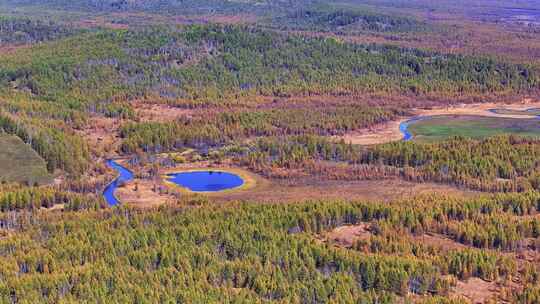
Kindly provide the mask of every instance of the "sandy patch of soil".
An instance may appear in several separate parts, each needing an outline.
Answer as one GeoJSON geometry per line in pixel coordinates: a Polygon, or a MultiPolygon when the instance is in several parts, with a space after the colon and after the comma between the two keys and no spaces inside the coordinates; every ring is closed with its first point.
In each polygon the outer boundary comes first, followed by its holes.
{"type": "Polygon", "coordinates": [[[465,281],[458,281],[456,285],[451,292],[451,297],[456,298],[464,298],[475,304],[478,303],[485,303],[489,300],[494,298],[499,291],[498,283],[494,282],[488,282],[478,278],[471,278],[465,281]]]}
{"type": "Polygon", "coordinates": [[[371,232],[369,230],[369,224],[365,223],[361,223],[356,225],[352,225],[340,226],[329,232],[324,235],[324,239],[333,243],[339,246],[348,248],[352,246],[356,240],[368,239],[371,235],[371,232]]]}
{"type": "Polygon", "coordinates": [[[403,134],[399,130],[399,125],[410,118],[402,118],[397,121],[392,121],[377,125],[369,128],[356,131],[348,133],[342,136],[333,137],[338,140],[342,139],[347,143],[363,145],[373,145],[396,141],[403,139],[403,134]]]}
{"type": "Polygon", "coordinates": [[[136,103],[132,105],[134,105],[135,111],[138,117],[143,121],[147,121],[154,122],[154,121],[161,122],[173,121],[182,116],[192,118],[197,110],[189,109],[185,109],[171,106],[164,104],[150,104],[136,103]]]}
{"type": "Polygon", "coordinates": [[[76,22],[74,25],[79,27],[86,28],[94,28],[101,27],[113,29],[128,29],[129,27],[127,24],[115,23],[102,16],[99,16],[92,19],[87,19],[76,22]]]}
{"type": "Polygon", "coordinates": [[[414,111],[416,116],[448,115],[472,115],[507,118],[519,118],[517,119],[531,118],[531,116],[523,115],[511,115],[494,113],[488,110],[493,109],[501,108],[512,110],[525,110],[531,108],[536,108],[540,107],[540,102],[530,102],[532,101],[527,99],[520,103],[511,104],[489,103],[459,105],[452,107],[432,109],[419,109],[414,111]]]}
{"type": "Polygon", "coordinates": [[[8,45],[10,44],[6,45],[0,46],[0,54],[8,54],[13,53],[18,50],[31,47],[31,44],[13,45],[8,45]]]}
{"type": "Polygon", "coordinates": [[[512,115],[493,113],[489,109],[503,108],[513,110],[523,110],[540,107],[540,102],[532,102],[528,98],[521,103],[513,104],[490,103],[472,104],[464,104],[456,106],[442,108],[428,109],[415,109],[412,111],[413,115],[409,117],[403,117],[398,120],[389,122],[365,129],[359,130],[340,136],[334,137],[334,139],[339,140],[343,139],[347,143],[363,145],[369,145],[380,144],[400,140],[404,137],[399,129],[399,125],[403,122],[413,117],[420,116],[449,115],[472,115],[493,117],[525,119],[529,119],[533,116],[521,115],[512,115]]]}
{"type": "Polygon", "coordinates": [[[176,199],[163,184],[148,180],[136,179],[117,189],[115,193],[116,198],[123,203],[136,207],[143,208],[153,208],[168,203],[172,203],[176,201],[176,199]]]}
{"type": "Polygon", "coordinates": [[[443,251],[447,251],[459,249],[464,249],[469,247],[457,242],[446,237],[442,235],[427,233],[420,236],[413,237],[416,241],[425,245],[436,247],[440,248],[443,251]]]}

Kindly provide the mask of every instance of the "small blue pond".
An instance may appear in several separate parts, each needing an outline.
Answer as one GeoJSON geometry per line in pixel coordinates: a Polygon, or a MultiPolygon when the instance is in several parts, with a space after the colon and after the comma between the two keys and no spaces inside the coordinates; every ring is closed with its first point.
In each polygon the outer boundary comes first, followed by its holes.
{"type": "Polygon", "coordinates": [[[169,181],[195,192],[213,192],[236,188],[244,184],[244,182],[242,178],[235,174],[219,171],[194,171],[192,172],[184,172],[172,174],[169,174],[169,181]]]}
{"type": "Polygon", "coordinates": [[[118,172],[119,176],[110,184],[104,189],[103,195],[108,204],[112,206],[117,205],[119,202],[114,195],[115,191],[121,183],[132,181],[134,177],[132,172],[125,168],[120,165],[113,160],[107,160],[107,165],[118,172]]]}

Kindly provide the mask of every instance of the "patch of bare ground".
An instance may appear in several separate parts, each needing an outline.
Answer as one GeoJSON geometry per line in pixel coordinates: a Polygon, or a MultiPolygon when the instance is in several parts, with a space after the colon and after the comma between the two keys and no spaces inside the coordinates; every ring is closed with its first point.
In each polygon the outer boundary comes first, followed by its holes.
{"type": "MultiPolygon", "coordinates": [[[[372,234],[369,223],[360,223],[355,225],[348,225],[340,226],[322,235],[324,240],[340,247],[351,248],[356,241],[369,239],[372,234]]],[[[450,239],[442,235],[430,233],[426,233],[418,236],[414,235],[406,235],[412,242],[416,242],[428,246],[435,247],[445,252],[452,250],[469,248],[467,246],[450,239]]]]}
{"type": "Polygon", "coordinates": [[[458,249],[464,249],[469,247],[465,245],[457,242],[446,237],[442,235],[430,233],[426,233],[420,236],[412,236],[415,241],[428,246],[436,247],[444,251],[448,251],[458,249]]]}
{"type": "Polygon", "coordinates": [[[359,240],[367,239],[371,236],[371,232],[369,230],[369,223],[362,223],[355,225],[351,225],[341,226],[336,228],[331,231],[326,233],[322,238],[336,245],[343,247],[348,248],[352,247],[355,242],[359,240]]]}
{"type": "Polygon", "coordinates": [[[503,104],[505,103],[487,103],[465,104],[443,108],[423,109],[418,109],[413,112],[417,116],[447,115],[472,115],[493,117],[525,119],[531,117],[524,115],[512,115],[495,113],[490,111],[490,109],[502,108],[512,110],[525,110],[531,108],[536,108],[540,107],[540,102],[534,102],[530,99],[525,99],[519,103],[503,104]]]}
{"type": "Polygon", "coordinates": [[[372,127],[348,133],[342,136],[335,136],[334,138],[338,140],[343,139],[346,143],[362,145],[372,145],[381,144],[394,141],[398,141],[403,138],[403,134],[400,131],[398,126],[409,118],[401,118],[400,120],[387,122],[373,126],[372,127]]]}
{"type": "Polygon", "coordinates": [[[12,231],[8,229],[2,228],[0,228],[0,240],[8,239],[9,238],[15,235],[16,234],[12,231]]]}
{"type": "Polygon", "coordinates": [[[107,18],[103,16],[99,16],[91,19],[85,19],[77,22],[73,25],[84,28],[97,28],[122,29],[127,29],[130,27],[126,24],[112,22],[107,18]]]}
{"type": "Polygon", "coordinates": [[[466,299],[467,302],[477,304],[486,303],[490,300],[494,300],[495,296],[500,292],[500,286],[495,282],[488,282],[483,280],[479,278],[470,278],[465,281],[458,281],[454,288],[452,288],[451,295],[452,298],[462,299],[466,299]]]}
{"type": "Polygon", "coordinates": [[[97,156],[104,153],[109,156],[114,155],[118,149],[120,142],[118,135],[118,129],[121,124],[121,120],[114,118],[110,118],[99,116],[92,117],[84,128],[78,131],[79,135],[86,139],[89,146],[97,156]]]}
{"type": "Polygon", "coordinates": [[[210,15],[184,16],[175,16],[174,21],[178,24],[193,24],[208,23],[231,24],[243,24],[254,23],[258,19],[256,15],[246,14],[225,15],[221,14],[212,14],[210,15]]]}
{"type": "Polygon", "coordinates": [[[191,118],[198,113],[202,111],[194,109],[188,109],[171,106],[166,104],[153,103],[145,103],[137,102],[132,104],[133,105],[138,118],[142,121],[159,122],[163,122],[174,121],[180,117],[184,117],[191,118]]]}
{"type": "Polygon", "coordinates": [[[9,54],[13,53],[18,50],[31,47],[31,44],[14,45],[10,45],[9,44],[5,45],[0,45],[0,54],[9,54]]]}
{"type": "Polygon", "coordinates": [[[421,116],[452,115],[472,115],[494,117],[524,119],[530,119],[532,116],[520,115],[513,115],[494,113],[489,109],[503,108],[511,110],[523,110],[540,107],[540,102],[534,102],[530,99],[525,99],[520,103],[514,103],[510,104],[498,103],[463,104],[454,106],[450,106],[442,108],[422,109],[413,109],[411,117],[405,117],[398,120],[384,123],[365,129],[354,131],[341,136],[335,136],[334,139],[339,140],[343,140],[348,143],[362,145],[370,145],[386,143],[403,139],[403,135],[399,129],[400,124],[405,121],[414,117],[421,116]]]}
{"type": "Polygon", "coordinates": [[[56,204],[51,207],[49,208],[43,208],[45,207],[40,208],[40,210],[47,211],[59,211],[64,210],[65,206],[64,204],[56,204]]]}
{"type": "Polygon", "coordinates": [[[116,198],[123,203],[138,208],[154,208],[166,204],[175,202],[176,198],[162,183],[150,180],[136,179],[135,180],[125,184],[118,188],[115,193],[116,198]]]}

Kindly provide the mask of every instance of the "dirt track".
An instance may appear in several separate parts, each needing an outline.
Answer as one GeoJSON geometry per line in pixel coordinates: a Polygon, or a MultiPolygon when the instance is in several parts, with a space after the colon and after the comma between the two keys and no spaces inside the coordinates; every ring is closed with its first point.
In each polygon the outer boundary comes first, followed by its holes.
{"type": "Polygon", "coordinates": [[[531,102],[526,101],[516,104],[502,104],[492,103],[470,104],[434,109],[415,109],[412,111],[413,115],[408,117],[403,117],[398,120],[385,123],[366,129],[359,130],[334,138],[338,140],[344,139],[346,143],[365,145],[369,145],[380,144],[400,140],[404,137],[399,129],[399,125],[403,122],[417,116],[450,115],[473,115],[494,117],[526,119],[532,117],[525,115],[515,115],[499,114],[489,111],[490,109],[501,108],[516,110],[525,110],[531,108],[540,108],[540,102],[531,102]]]}

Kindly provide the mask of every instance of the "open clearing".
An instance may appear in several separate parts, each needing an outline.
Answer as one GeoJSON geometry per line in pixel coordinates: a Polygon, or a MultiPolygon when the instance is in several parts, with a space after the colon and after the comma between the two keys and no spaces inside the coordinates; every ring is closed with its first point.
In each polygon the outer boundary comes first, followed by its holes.
{"type": "Polygon", "coordinates": [[[339,140],[342,139],[348,143],[362,145],[372,145],[385,143],[400,140],[404,137],[399,129],[399,125],[403,122],[415,117],[428,116],[455,115],[470,115],[488,117],[523,119],[531,119],[531,116],[522,114],[522,112],[532,108],[540,108],[540,102],[530,102],[530,100],[524,100],[524,102],[515,104],[484,103],[478,104],[466,104],[450,107],[430,109],[415,109],[412,111],[413,115],[409,117],[404,117],[398,120],[385,123],[371,128],[356,131],[334,138],[339,140]],[[504,109],[504,111],[490,111],[494,109],[504,109]]]}
{"type": "Polygon", "coordinates": [[[47,170],[45,161],[29,146],[24,143],[20,138],[13,136],[0,134],[0,180],[8,182],[28,183],[29,185],[40,184],[48,184],[52,182],[52,178],[47,170]]]}
{"type": "Polygon", "coordinates": [[[439,185],[432,183],[417,184],[396,179],[388,180],[366,181],[336,181],[311,179],[291,180],[265,179],[261,177],[257,177],[257,185],[252,189],[241,191],[232,191],[228,193],[219,192],[212,194],[212,199],[219,202],[230,201],[254,201],[263,203],[282,202],[297,202],[319,200],[345,200],[349,201],[356,200],[385,201],[392,201],[397,199],[431,193],[463,195],[475,195],[477,192],[467,191],[463,191],[453,187],[444,185],[439,185]]]}

